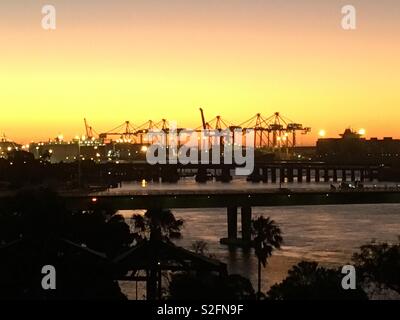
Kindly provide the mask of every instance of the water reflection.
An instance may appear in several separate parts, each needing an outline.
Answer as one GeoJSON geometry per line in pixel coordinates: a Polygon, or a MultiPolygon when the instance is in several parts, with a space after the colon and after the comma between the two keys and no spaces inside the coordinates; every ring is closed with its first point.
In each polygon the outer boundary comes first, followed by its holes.
{"type": "MultiPolygon", "coordinates": [[[[274,283],[284,278],[288,269],[294,264],[303,259],[315,260],[327,265],[342,265],[349,261],[353,252],[361,245],[372,240],[394,242],[400,234],[400,204],[367,204],[362,205],[299,206],[295,207],[261,207],[253,209],[253,216],[261,215],[271,217],[279,224],[283,232],[284,242],[282,250],[276,251],[270,260],[266,270],[262,273],[264,290],[274,283]]],[[[212,208],[214,209],[178,209],[173,211],[177,218],[184,218],[183,238],[175,243],[191,250],[194,241],[202,240],[207,242],[210,253],[228,264],[229,272],[238,273],[250,278],[255,285],[257,277],[257,262],[253,252],[240,249],[230,249],[226,246],[219,243],[219,239],[226,236],[226,209],[212,208]]],[[[122,211],[123,215],[127,218],[131,217],[132,211],[122,211]]],[[[143,213],[143,209],[134,212],[143,213]]],[[[240,225],[240,215],[238,215],[238,222],[240,225]]]]}

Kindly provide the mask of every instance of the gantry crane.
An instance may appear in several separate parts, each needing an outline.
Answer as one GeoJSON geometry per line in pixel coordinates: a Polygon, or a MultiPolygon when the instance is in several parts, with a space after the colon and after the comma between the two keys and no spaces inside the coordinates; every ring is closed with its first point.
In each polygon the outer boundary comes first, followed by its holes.
{"type": "Polygon", "coordinates": [[[265,147],[274,149],[278,149],[283,147],[292,148],[296,146],[297,142],[296,136],[297,132],[305,134],[311,131],[311,128],[302,126],[302,124],[296,123],[282,116],[278,111],[269,117],[265,118],[259,113],[239,125],[243,127],[243,130],[248,129],[254,129],[254,144],[256,148],[263,148],[265,147]]]}
{"type": "Polygon", "coordinates": [[[119,138],[118,140],[122,142],[134,142],[135,140],[135,128],[131,124],[129,121],[125,121],[125,122],[118,126],[106,132],[102,133],[99,134],[99,137],[103,142],[109,139],[109,137],[118,136],[119,138]]]}
{"type": "Polygon", "coordinates": [[[84,122],[86,134],[87,139],[92,140],[94,137],[95,130],[89,125],[86,118],[84,118],[84,122]]]}
{"type": "MultiPolygon", "coordinates": [[[[195,129],[196,132],[204,132],[208,137],[210,147],[212,143],[223,144],[226,140],[218,134],[224,130],[229,130],[230,134],[229,139],[230,143],[235,144],[235,132],[239,128],[244,135],[247,129],[254,130],[254,148],[269,148],[273,150],[284,148],[288,149],[297,146],[297,133],[307,134],[311,131],[311,127],[304,127],[302,124],[294,122],[277,112],[268,117],[264,117],[259,113],[238,125],[225,120],[219,115],[208,121],[206,121],[204,110],[200,107],[201,121],[201,126],[195,129]]],[[[148,133],[159,131],[165,132],[168,141],[168,137],[171,131],[170,124],[167,119],[163,119],[158,122],[150,120],[135,128],[128,120],[122,124],[104,133],[98,134],[99,138],[103,142],[110,137],[118,136],[118,141],[124,142],[141,143],[153,143],[154,139],[158,140],[157,135],[153,136],[153,141],[148,141],[148,133]]],[[[93,139],[95,131],[88,123],[86,119],[84,119],[86,134],[89,139],[93,139]]],[[[177,131],[178,137],[183,128],[172,128],[177,131]]],[[[178,145],[182,142],[178,140],[178,145]]]]}
{"type": "Polygon", "coordinates": [[[215,116],[214,118],[209,121],[205,121],[204,111],[201,107],[200,109],[202,124],[203,125],[194,129],[198,132],[203,131],[203,133],[209,137],[209,144],[210,146],[214,137],[214,142],[223,145],[224,141],[224,137],[219,135],[220,139],[215,139],[215,138],[221,131],[225,130],[229,130],[229,139],[233,145],[235,136],[233,132],[237,129],[241,129],[242,128],[230,122],[225,120],[219,115],[215,116]]]}

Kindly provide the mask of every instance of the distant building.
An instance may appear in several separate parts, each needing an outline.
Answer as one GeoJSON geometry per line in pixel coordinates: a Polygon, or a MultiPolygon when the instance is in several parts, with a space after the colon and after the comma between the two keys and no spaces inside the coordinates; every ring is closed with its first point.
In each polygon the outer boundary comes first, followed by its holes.
{"type": "Polygon", "coordinates": [[[340,138],[322,138],[317,141],[316,150],[316,158],[322,161],[338,163],[359,163],[382,164],[392,164],[400,162],[400,140],[389,137],[385,137],[381,139],[376,138],[366,139],[359,134],[350,129],[346,129],[340,138]]]}
{"type": "Polygon", "coordinates": [[[66,162],[76,162],[80,154],[81,160],[90,160],[98,162],[119,161],[125,161],[127,162],[145,159],[145,150],[147,150],[146,145],[121,142],[111,142],[106,144],[96,140],[81,140],[63,141],[55,139],[54,141],[33,143],[29,145],[29,151],[33,154],[36,159],[41,159],[48,160],[53,163],[66,162]]]}
{"type": "Polygon", "coordinates": [[[21,145],[17,144],[14,142],[6,139],[4,135],[3,137],[0,138],[0,158],[8,158],[9,154],[14,151],[17,150],[21,149],[21,145]]]}
{"type": "Polygon", "coordinates": [[[316,147],[314,146],[295,146],[293,149],[293,155],[292,159],[295,160],[311,160],[314,158],[316,150],[316,147]]]}

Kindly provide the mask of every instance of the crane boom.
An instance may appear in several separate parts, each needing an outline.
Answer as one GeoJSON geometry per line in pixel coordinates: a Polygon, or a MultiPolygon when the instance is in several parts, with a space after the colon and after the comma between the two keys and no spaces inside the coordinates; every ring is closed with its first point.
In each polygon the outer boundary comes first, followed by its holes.
{"type": "Polygon", "coordinates": [[[202,125],[204,130],[208,129],[207,128],[205,120],[204,113],[202,108],[199,108],[200,110],[202,121],[202,125]]]}
{"type": "Polygon", "coordinates": [[[91,126],[88,125],[86,118],[84,118],[85,129],[86,131],[86,136],[88,139],[92,139],[93,135],[93,131],[91,126]]]}

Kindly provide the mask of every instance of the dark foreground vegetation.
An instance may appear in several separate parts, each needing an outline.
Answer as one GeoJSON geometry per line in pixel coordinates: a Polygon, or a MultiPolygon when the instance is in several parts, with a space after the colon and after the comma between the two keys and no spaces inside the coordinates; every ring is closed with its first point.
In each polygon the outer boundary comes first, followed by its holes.
{"type": "Polygon", "coordinates": [[[368,299],[367,289],[373,283],[375,290],[387,289],[400,294],[400,244],[370,243],[363,246],[354,254],[351,264],[357,269],[357,288],[353,290],[344,290],[341,285],[343,275],[339,269],[321,267],[315,262],[301,262],[290,270],[286,279],[275,285],[266,293],[261,292],[261,274],[274,250],[279,249],[283,240],[280,228],[271,219],[259,217],[252,221],[253,250],[259,262],[257,291],[249,280],[239,275],[228,275],[225,264],[216,260],[208,251],[206,243],[196,242],[191,251],[173,245],[173,239],[181,237],[182,220],[176,219],[169,209],[149,210],[143,215],[134,215],[129,226],[125,218],[106,208],[93,205],[92,210],[72,212],[67,210],[62,198],[49,189],[21,191],[6,208],[0,208],[0,299],[126,299],[119,286],[118,280],[146,281],[146,295],[148,299],[206,300],[253,300],[257,299],[276,300],[299,299],[368,299]],[[53,265],[56,271],[56,290],[44,290],[42,286],[43,275],[42,267],[46,265],[53,265]]]}

